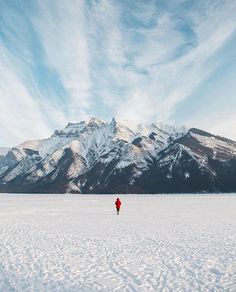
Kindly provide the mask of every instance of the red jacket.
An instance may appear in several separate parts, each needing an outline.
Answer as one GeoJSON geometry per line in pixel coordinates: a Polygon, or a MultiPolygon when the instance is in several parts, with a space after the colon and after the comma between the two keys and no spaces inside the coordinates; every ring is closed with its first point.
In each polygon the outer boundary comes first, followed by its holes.
{"type": "Polygon", "coordinates": [[[118,198],[115,203],[116,207],[116,208],[120,208],[121,204],[121,202],[118,198]]]}

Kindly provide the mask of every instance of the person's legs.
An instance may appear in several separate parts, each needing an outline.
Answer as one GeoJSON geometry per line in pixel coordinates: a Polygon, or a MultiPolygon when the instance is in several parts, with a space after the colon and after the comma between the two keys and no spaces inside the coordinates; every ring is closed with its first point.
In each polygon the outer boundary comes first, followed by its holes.
{"type": "Polygon", "coordinates": [[[119,208],[115,208],[117,209],[117,215],[119,215],[119,208]]]}

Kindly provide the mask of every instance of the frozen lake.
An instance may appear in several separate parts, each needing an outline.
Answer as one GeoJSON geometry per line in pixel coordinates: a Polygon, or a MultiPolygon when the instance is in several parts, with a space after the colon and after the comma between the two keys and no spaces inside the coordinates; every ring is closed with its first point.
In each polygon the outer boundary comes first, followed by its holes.
{"type": "Polygon", "coordinates": [[[94,195],[0,195],[0,291],[185,291],[236,291],[236,195],[217,195],[213,196],[209,195],[179,195],[175,196],[167,195],[126,195],[120,196],[122,203],[121,214],[117,216],[115,210],[115,196],[94,195]]]}

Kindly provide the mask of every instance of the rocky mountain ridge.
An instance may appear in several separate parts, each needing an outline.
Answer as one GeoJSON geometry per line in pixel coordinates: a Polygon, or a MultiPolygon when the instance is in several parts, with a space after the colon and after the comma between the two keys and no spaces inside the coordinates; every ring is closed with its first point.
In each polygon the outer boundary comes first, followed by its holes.
{"type": "Polygon", "coordinates": [[[177,127],[154,123],[150,125],[130,124],[126,121],[120,122],[114,119],[109,123],[97,119],[92,117],[88,122],[69,123],[64,129],[55,131],[49,139],[27,141],[13,148],[0,158],[0,192],[54,193],[171,193],[236,192],[236,142],[196,129],[177,128],[177,127]]]}

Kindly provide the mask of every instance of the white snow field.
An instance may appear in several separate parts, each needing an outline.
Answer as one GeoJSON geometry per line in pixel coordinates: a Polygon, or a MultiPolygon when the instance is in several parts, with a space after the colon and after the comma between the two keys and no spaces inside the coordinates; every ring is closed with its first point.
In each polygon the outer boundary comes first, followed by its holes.
{"type": "Polygon", "coordinates": [[[0,291],[137,291],[236,291],[236,195],[127,195],[120,196],[123,204],[120,215],[116,215],[114,203],[116,196],[102,195],[10,195],[0,195],[0,291]]]}

